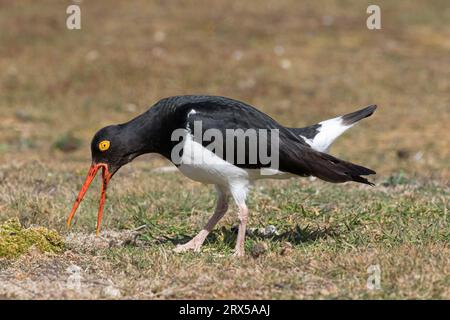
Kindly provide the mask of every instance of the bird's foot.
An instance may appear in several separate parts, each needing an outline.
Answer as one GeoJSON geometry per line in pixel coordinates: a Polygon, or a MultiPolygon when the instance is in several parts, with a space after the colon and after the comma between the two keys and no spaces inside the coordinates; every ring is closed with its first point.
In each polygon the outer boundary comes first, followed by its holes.
{"type": "Polygon", "coordinates": [[[245,254],[245,250],[242,248],[243,249],[239,248],[236,248],[233,253],[233,257],[243,257],[245,254]]]}
{"type": "Polygon", "coordinates": [[[203,243],[197,240],[198,239],[193,238],[193,239],[186,243],[181,245],[182,244],[177,245],[173,250],[174,252],[179,253],[186,252],[190,250],[194,251],[195,252],[200,252],[202,244],[203,243]]]}

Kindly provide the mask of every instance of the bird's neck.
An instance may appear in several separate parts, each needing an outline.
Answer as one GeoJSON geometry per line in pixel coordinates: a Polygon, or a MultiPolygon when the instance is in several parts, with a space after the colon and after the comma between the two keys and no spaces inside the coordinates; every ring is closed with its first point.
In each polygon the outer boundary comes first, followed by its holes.
{"type": "Polygon", "coordinates": [[[123,129],[123,136],[128,147],[133,153],[135,157],[142,154],[151,153],[158,153],[166,157],[170,156],[171,145],[170,145],[172,130],[170,122],[167,118],[167,115],[158,108],[152,107],[146,112],[126,123],[121,125],[123,129]]]}

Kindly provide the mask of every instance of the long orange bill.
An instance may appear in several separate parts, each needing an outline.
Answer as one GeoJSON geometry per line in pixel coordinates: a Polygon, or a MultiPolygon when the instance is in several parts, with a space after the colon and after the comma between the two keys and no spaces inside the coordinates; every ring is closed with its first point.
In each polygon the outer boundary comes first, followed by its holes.
{"type": "Polygon", "coordinates": [[[96,234],[99,235],[100,231],[100,227],[103,213],[103,209],[106,197],[106,194],[107,186],[111,177],[111,175],[108,170],[108,166],[103,166],[102,169],[102,185],[100,201],[99,205],[97,221],[96,234]]]}
{"type": "Polygon", "coordinates": [[[67,222],[67,226],[69,227],[77,209],[87,191],[89,187],[96,175],[99,169],[102,168],[102,188],[100,200],[100,204],[98,212],[97,226],[96,230],[98,236],[100,229],[100,225],[103,211],[103,207],[105,202],[107,185],[111,177],[107,165],[103,163],[95,164],[93,163],[90,168],[84,183],[75,201],[71,212],[68,218],[67,222]]]}

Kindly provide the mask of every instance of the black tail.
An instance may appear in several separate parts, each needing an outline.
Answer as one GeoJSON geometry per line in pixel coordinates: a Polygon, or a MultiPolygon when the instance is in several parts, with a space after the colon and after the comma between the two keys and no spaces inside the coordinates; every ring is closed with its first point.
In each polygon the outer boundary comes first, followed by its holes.
{"type": "MultiPolygon", "coordinates": [[[[318,177],[328,181],[334,182],[338,182],[353,181],[370,185],[375,185],[362,176],[376,174],[374,170],[336,158],[328,154],[322,154],[320,155],[332,164],[326,167],[327,171],[324,176],[318,177]],[[342,179],[344,181],[338,181],[342,179]],[[337,179],[334,181],[332,180],[337,179]]],[[[323,168],[319,168],[319,172],[324,172],[323,168]]]]}
{"type": "Polygon", "coordinates": [[[366,184],[373,186],[374,184],[361,176],[367,175],[376,174],[376,172],[368,168],[339,159],[328,154],[322,153],[317,152],[316,158],[313,163],[311,167],[313,169],[311,174],[323,180],[331,182],[338,183],[349,181],[353,181],[366,184]]]}
{"type": "Polygon", "coordinates": [[[362,119],[370,116],[373,114],[377,107],[376,105],[371,105],[369,106],[359,110],[342,116],[342,120],[344,125],[350,125],[362,119]]]}
{"type": "Polygon", "coordinates": [[[376,174],[376,172],[368,168],[342,160],[325,153],[316,151],[308,147],[300,146],[296,143],[293,145],[292,140],[285,143],[280,144],[280,170],[302,176],[315,176],[321,179],[329,182],[338,183],[353,181],[370,185],[375,185],[362,176],[376,174]]]}

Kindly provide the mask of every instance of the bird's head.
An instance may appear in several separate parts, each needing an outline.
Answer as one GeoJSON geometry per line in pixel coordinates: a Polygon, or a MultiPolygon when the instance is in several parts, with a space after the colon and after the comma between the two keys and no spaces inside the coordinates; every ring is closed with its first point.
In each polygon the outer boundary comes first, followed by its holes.
{"type": "Polygon", "coordinates": [[[128,141],[130,140],[127,135],[125,130],[119,125],[113,125],[102,128],[95,134],[91,142],[91,148],[92,164],[105,167],[104,168],[111,176],[118,171],[118,169],[129,162],[133,159],[133,141],[128,141]]]}
{"type": "Polygon", "coordinates": [[[120,125],[113,125],[100,129],[95,135],[92,140],[91,145],[92,162],[86,178],[76,199],[67,222],[68,227],[79,205],[98,171],[102,168],[102,187],[97,222],[97,234],[99,233],[104,203],[106,198],[106,190],[109,182],[113,175],[124,165],[132,160],[138,155],[142,153],[133,150],[139,150],[139,145],[133,142],[120,125]]]}

